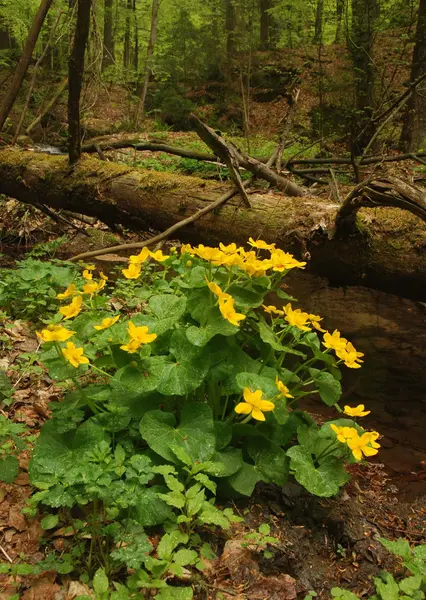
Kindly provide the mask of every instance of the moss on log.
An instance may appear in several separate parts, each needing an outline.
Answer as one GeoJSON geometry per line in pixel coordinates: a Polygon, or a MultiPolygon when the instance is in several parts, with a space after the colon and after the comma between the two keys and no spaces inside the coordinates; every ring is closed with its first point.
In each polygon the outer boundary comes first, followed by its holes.
{"type": "MultiPolygon", "coordinates": [[[[327,277],[335,285],[358,284],[422,300],[426,300],[426,224],[410,213],[391,208],[362,209],[357,216],[356,230],[346,237],[333,237],[335,219],[339,208],[338,203],[310,196],[294,198],[276,194],[258,192],[250,195],[252,209],[246,208],[239,197],[234,198],[216,212],[209,213],[180,232],[185,239],[207,243],[232,240],[243,243],[251,236],[263,238],[308,260],[308,267],[313,273],[327,277]]],[[[73,169],[69,169],[66,157],[3,148],[0,152],[0,192],[28,204],[37,201],[57,209],[63,209],[96,217],[108,224],[121,224],[134,230],[142,230],[151,227],[161,231],[199,210],[225,193],[230,187],[214,182],[207,182],[199,178],[137,169],[133,169],[85,156],[73,169]]]]}

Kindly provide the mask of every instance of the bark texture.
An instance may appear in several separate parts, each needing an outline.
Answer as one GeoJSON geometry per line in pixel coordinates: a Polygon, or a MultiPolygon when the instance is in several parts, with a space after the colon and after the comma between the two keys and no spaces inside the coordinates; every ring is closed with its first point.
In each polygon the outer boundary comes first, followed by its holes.
{"type": "Polygon", "coordinates": [[[22,55],[17,66],[11,83],[8,91],[4,98],[0,108],[0,132],[13,106],[26,74],[32,57],[33,51],[46,16],[52,4],[53,0],[42,0],[35,16],[27,37],[22,55]]]}
{"type": "Polygon", "coordinates": [[[110,65],[114,64],[115,57],[114,52],[113,18],[113,0],[104,0],[104,19],[103,42],[103,48],[102,71],[105,71],[110,65]]]}
{"type": "MultiPolygon", "coordinates": [[[[408,100],[406,114],[403,125],[400,142],[401,148],[410,151],[414,151],[420,148],[424,144],[426,136],[426,83],[424,79],[416,88],[408,100]]],[[[418,12],[415,46],[414,45],[411,74],[412,83],[426,72],[426,0],[420,0],[418,12]]]]}
{"type": "MultiPolygon", "coordinates": [[[[250,193],[251,209],[243,207],[239,198],[229,201],[220,210],[208,214],[181,231],[186,239],[213,244],[219,241],[245,243],[250,236],[263,238],[308,260],[308,268],[315,274],[326,276],[336,285],[360,284],[424,301],[426,285],[426,224],[412,214],[398,209],[383,208],[372,213],[369,209],[362,209],[357,218],[356,227],[348,236],[332,238],[336,217],[340,207],[337,203],[313,197],[292,198],[276,194],[250,193]]],[[[229,190],[229,186],[186,176],[132,169],[84,156],[70,173],[66,158],[9,149],[0,150],[0,192],[23,202],[32,203],[42,197],[44,205],[96,217],[109,224],[121,223],[134,230],[142,230],[150,226],[161,231],[199,210],[229,190]]]]}

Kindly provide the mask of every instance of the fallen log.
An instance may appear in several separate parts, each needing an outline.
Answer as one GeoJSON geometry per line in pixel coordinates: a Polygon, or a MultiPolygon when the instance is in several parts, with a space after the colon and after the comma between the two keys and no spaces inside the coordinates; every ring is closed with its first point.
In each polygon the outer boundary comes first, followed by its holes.
{"type": "MultiPolygon", "coordinates": [[[[356,227],[348,234],[333,236],[336,218],[341,207],[338,203],[310,196],[293,198],[269,193],[250,193],[251,209],[245,208],[238,197],[230,200],[218,210],[204,215],[181,230],[183,239],[211,244],[219,241],[244,243],[250,237],[260,237],[307,260],[310,272],[326,277],[335,285],[359,284],[425,301],[426,283],[426,225],[422,220],[406,211],[393,208],[361,209],[356,218],[356,227]]],[[[127,168],[86,156],[70,172],[66,157],[21,151],[7,148],[0,151],[0,193],[31,204],[37,201],[54,209],[62,209],[98,218],[108,224],[121,224],[133,230],[143,230],[149,227],[162,231],[215,201],[229,190],[228,186],[215,182],[207,182],[199,178],[127,168]]]]}

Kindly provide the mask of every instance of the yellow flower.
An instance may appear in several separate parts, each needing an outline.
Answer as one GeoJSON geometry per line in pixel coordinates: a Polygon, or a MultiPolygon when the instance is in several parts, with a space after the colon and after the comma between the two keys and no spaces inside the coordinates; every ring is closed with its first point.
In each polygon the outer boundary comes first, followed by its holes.
{"type": "Polygon", "coordinates": [[[279,380],[278,376],[276,376],[275,383],[281,395],[287,398],[295,398],[289,392],[289,390],[285,384],[281,381],[279,380]]]}
{"type": "Polygon", "coordinates": [[[67,299],[65,298],[71,297],[79,293],[76,288],[75,284],[70,284],[65,291],[65,292],[57,294],[56,298],[60,300],[67,299]]]}
{"type": "Polygon", "coordinates": [[[168,257],[168,255],[164,255],[162,251],[160,250],[158,250],[154,252],[150,252],[150,256],[155,260],[159,262],[161,262],[165,261],[168,257]]]}
{"type": "Polygon", "coordinates": [[[276,308],[276,306],[272,305],[267,305],[269,306],[263,305],[262,306],[262,307],[266,313],[271,314],[276,314],[280,316],[282,316],[284,315],[284,311],[276,308]]]}
{"type": "Polygon", "coordinates": [[[367,432],[360,436],[358,435],[348,439],[347,444],[356,460],[361,460],[364,456],[368,457],[376,455],[378,451],[377,447],[381,447],[372,438],[370,433],[367,432]],[[376,447],[372,447],[372,441],[376,447]]]}
{"type": "Polygon", "coordinates": [[[250,415],[254,419],[260,421],[265,421],[265,417],[263,413],[266,412],[273,411],[275,407],[274,403],[266,400],[262,400],[262,390],[258,390],[253,392],[247,387],[243,389],[243,394],[245,402],[241,402],[235,407],[235,411],[239,414],[250,415]]]}
{"type": "Polygon", "coordinates": [[[374,448],[380,448],[380,443],[379,445],[376,441],[380,436],[381,435],[377,432],[373,431],[374,432],[367,432],[363,435],[365,435],[369,436],[370,440],[370,445],[374,448]]]}
{"type": "Polygon", "coordinates": [[[72,300],[70,304],[60,308],[59,312],[64,316],[65,320],[72,318],[76,316],[80,313],[82,306],[82,296],[75,296],[72,300]]]}
{"type": "Polygon", "coordinates": [[[193,249],[191,245],[189,244],[183,244],[180,250],[181,254],[188,254],[193,255],[193,249]]]}
{"type": "Polygon", "coordinates": [[[201,243],[198,247],[193,249],[193,253],[205,260],[209,261],[216,262],[220,264],[225,254],[217,248],[203,246],[201,243]]]}
{"type": "Polygon", "coordinates": [[[150,256],[150,252],[148,248],[144,247],[138,255],[131,255],[129,258],[129,262],[132,264],[136,265],[140,265],[146,261],[150,256]]]}
{"type": "Polygon", "coordinates": [[[256,241],[251,237],[250,236],[248,243],[253,247],[254,247],[258,249],[273,250],[275,249],[275,244],[267,244],[265,241],[261,240],[256,240],[256,241]]]}
{"type": "Polygon", "coordinates": [[[102,279],[98,282],[89,282],[83,286],[83,289],[84,293],[90,294],[94,294],[100,291],[104,287],[106,282],[105,279],[102,279]]]}
{"type": "Polygon", "coordinates": [[[233,254],[237,253],[238,249],[235,243],[232,243],[228,245],[223,245],[225,244],[221,243],[219,245],[220,250],[226,254],[233,254]]]}
{"type": "Polygon", "coordinates": [[[141,345],[153,342],[157,338],[157,334],[149,334],[147,326],[143,326],[137,327],[130,321],[128,325],[128,332],[130,339],[129,343],[121,346],[121,350],[122,349],[130,353],[134,353],[139,349],[141,345]]]}
{"type": "Polygon", "coordinates": [[[361,368],[361,364],[358,364],[363,362],[360,357],[364,356],[364,354],[356,351],[353,345],[348,341],[345,349],[336,350],[336,355],[342,360],[343,360],[345,365],[350,368],[361,368]]]}
{"type": "Polygon", "coordinates": [[[235,326],[239,326],[239,321],[245,320],[246,316],[236,312],[234,306],[234,301],[232,297],[223,297],[223,296],[219,298],[219,308],[222,315],[226,320],[235,326]]]}
{"type": "Polygon", "coordinates": [[[309,319],[309,314],[301,311],[301,309],[293,310],[290,303],[289,303],[284,307],[285,319],[290,325],[298,328],[303,331],[311,331],[311,329],[308,325],[309,319]]]}
{"type": "Polygon", "coordinates": [[[259,260],[255,258],[251,258],[247,260],[240,265],[239,266],[247,272],[250,276],[259,277],[265,275],[266,271],[269,267],[269,261],[265,261],[259,260]]]}
{"type": "Polygon", "coordinates": [[[313,314],[309,314],[309,320],[310,320],[313,327],[317,330],[323,333],[326,333],[326,330],[322,329],[320,322],[321,320],[322,322],[322,318],[317,315],[313,314]]]}
{"type": "Polygon", "coordinates": [[[44,342],[49,342],[53,341],[60,342],[64,342],[75,334],[75,331],[71,331],[67,329],[60,325],[48,325],[47,328],[39,332],[36,332],[37,336],[44,342]]]}
{"type": "Polygon", "coordinates": [[[307,262],[302,262],[298,261],[290,254],[285,252],[280,249],[278,249],[271,252],[270,262],[273,270],[277,272],[282,272],[294,268],[304,268],[307,262]]]}
{"type": "Polygon", "coordinates": [[[89,281],[93,279],[93,274],[87,269],[83,271],[83,277],[87,280],[89,281]]]}
{"type": "Polygon", "coordinates": [[[232,297],[228,294],[222,291],[222,290],[219,285],[218,285],[214,282],[209,282],[207,278],[206,277],[206,281],[208,285],[209,290],[220,299],[220,298],[227,299],[232,299],[232,297]]]}
{"type": "Polygon", "coordinates": [[[83,348],[77,348],[72,342],[68,342],[65,348],[62,349],[62,353],[67,360],[76,368],[78,368],[80,364],[88,364],[89,362],[88,358],[84,356],[84,352],[83,348]]]}
{"type": "Polygon", "coordinates": [[[122,274],[128,279],[137,279],[140,275],[141,273],[141,269],[140,264],[136,263],[130,263],[127,269],[122,269],[122,274]]]}
{"type": "Polygon", "coordinates": [[[344,406],[344,410],[343,412],[347,415],[353,417],[362,417],[367,415],[371,413],[371,411],[365,411],[365,406],[361,404],[353,408],[347,405],[344,406]]]}
{"type": "Polygon", "coordinates": [[[331,429],[336,433],[338,441],[342,443],[347,443],[348,440],[354,438],[352,437],[358,436],[358,434],[355,428],[347,427],[343,427],[337,426],[334,424],[330,424],[331,429]]]}
{"type": "Polygon", "coordinates": [[[94,264],[86,264],[85,267],[88,271],[92,271],[96,268],[94,264]]]}
{"type": "Polygon", "coordinates": [[[108,278],[101,270],[99,274],[100,276],[100,278],[106,281],[108,280],[108,278]]]}
{"type": "Polygon", "coordinates": [[[108,328],[115,324],[118,320],[120,315],[116,315],[118,316],[104,318],[101,324],[99,325],[94,325],[94,328],[98,330],[103,330],[108,328]]]}
{"type": "Polygon", "coordinates": [[[326,348],[330,349],[334,349],[336,351],[345,350],[347,343],[348,343],[346,339],[340,337],[341,333],[337,330],[335,330],[332,335],[328,332],[325,333],[324,338],[323,344],[326,348]]]}

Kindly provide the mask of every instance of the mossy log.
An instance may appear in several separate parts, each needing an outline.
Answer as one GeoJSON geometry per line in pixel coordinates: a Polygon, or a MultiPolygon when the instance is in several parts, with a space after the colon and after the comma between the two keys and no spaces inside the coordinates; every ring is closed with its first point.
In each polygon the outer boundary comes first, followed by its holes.
{"type": "MultiPolygon", "coordinates": [[[[415,216],[405,211],[391,208],[361,209],[357,216],[354,230],[343,236],[335,236],[335,220],[340,207],[338,203],[311,196],[297,198],[258,191],[250,194],[252,209],[246,208],[238,196],[227,203],[217,211],[207,214],[181,231],[181,236],[188,240],[214,244],[219,241],[244,243],[249,237],[260,237],[307,260],[309,269],[315,274],[327,277],[333,285],[358,284],[426,301],[426,224],[415,216]]],[[[70,171],[66,157],[6,149],[0,151],[0,193],[30,204],[38,202],[55,209],[62,209],[95,217],[110,225],[121,224],[134,230],[143,230],[149,227],[162,231],[212,202],[228,190],[229,186],[192,177],[128,168],[86,156],[70,171]]]]}

